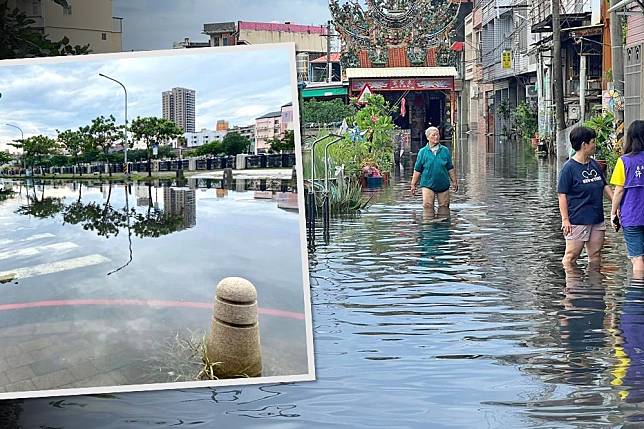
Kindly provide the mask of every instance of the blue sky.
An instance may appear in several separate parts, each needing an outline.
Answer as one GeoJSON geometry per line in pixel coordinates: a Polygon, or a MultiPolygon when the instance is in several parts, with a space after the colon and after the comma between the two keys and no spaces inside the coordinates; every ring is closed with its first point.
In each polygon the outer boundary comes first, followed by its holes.
{"type": "Polygon", "coordinates": [[[201,34],[204,23],[232,21],[289,22],[310,25],[324,25],[330,18],[328,0],[247,0],[242,1],[208,0],[113,0],[113,15],[123,18],[124,34],[123,50],[147,50],[172,48],[173,42],[180,41],[187,37],[196,41],[206,41],[208,36],[201,34]]]}
{"type": "Polygon", "coordinates": [[[97,76],[100,72],[119,80],[128,88],[128,116],[130,121],[137,116],[162,116],[161,93],[174,87],[184,87],[196,90],[196,128],[214,129],[217,119],[229,120],[231,126],[254,124],[255,118],[271,111],[279,110],[282,105],[292,101],[292,73],[290,62],[292,48],[288,45],[267,47],[263,45],[251,47],[218,48],[172,51],[171,55],[133,58],[128,52],[128,58],[116,58],[112,55],[95,55],[80,61],[70,57],[65,62],[36,64],[29,60],[19,65],[0,65],[0,150],[6,150],[8,142],[21,136],[19,131],[4,124],[15,124],[22,128],[26,137],[39,134],[55,136],[57,130],[74,129],[89,124],[94,117],[113,114],[119,124],[123,123],[123,90],[118,84],[97,76]]]}

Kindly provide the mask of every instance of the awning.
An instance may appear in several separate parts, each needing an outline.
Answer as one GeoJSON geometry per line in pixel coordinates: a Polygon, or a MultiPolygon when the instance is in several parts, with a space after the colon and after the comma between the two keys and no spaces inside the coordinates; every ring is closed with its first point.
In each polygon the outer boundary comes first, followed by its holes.
{"type": "Polygon", "coordinates": [[[396,67],[374,68],[346,68],[346,75],[348,79],[381,78],[405,78],[444,77],[458,77],[456,67],[396,67]]]}
{"type": "Polygon", "coordinates": [[[330,96],[338,96],[347,95],[348,91],[347,87],[338,87],[334,88],[303,88],[302,93],[303,98],[323,97],[330,96]]]}

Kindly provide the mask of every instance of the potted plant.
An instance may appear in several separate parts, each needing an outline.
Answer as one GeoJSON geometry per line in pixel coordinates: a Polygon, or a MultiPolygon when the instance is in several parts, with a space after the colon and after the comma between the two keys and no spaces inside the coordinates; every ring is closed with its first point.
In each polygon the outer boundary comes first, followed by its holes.
{"type": "Polygon", "coordinates": [[[381,187],[383,183],[383,177],[378,167],[374,163],[370,162],[366,162],[362,168],[362,175],[367,188],[381,187]]]}
{"type": "Polygon", "coordinates": [[[606,112],[595,116],[584,123],[584,126],[591,128],[596,132],[597,136],[595,140],[596,148],[595,158],[602,168],[604,173],[606,173],[607,160],[610,158],[613,151],[612,142],[612,135],[614,131],[614,116],[611,112],[606,112]]]}

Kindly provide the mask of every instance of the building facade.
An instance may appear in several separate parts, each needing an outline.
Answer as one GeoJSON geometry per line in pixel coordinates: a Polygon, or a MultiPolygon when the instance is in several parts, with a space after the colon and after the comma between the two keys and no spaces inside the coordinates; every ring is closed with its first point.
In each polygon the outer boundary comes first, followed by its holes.
{"type": "Polygon", "coordinates": [[[186,143],[186,147],[190,148],[202,146],[203,145],[217,140],[221,141],[226,135],[228,131],[220,131],[203,129],[197,132],[188,132],[184,133],[184,138],[186,143]]]}
{"type": "Polygon", "coordinates": [[[627,16],[627,24],[624,63],[625,68],[624,75],[624,129],[627,130],[629,125],[635,120],[644,118],[644,104],[642,100],[644,84],[644,73],[642,73],[644,52],[644,7],[634,0],[623,6],[625,10],[630,13],[627,16]]]}
{"type": "Polygon", "coordinates": [[[16,8],[24,12],[27,16],[35,21],[33,25],[55,42],[66,37],[70,40],[70,44],[83,46],[89,44],[92,53],[122,52],[122,18],[114,17],[112,0],[66,0],[65,4],[61,5],[49,0],[9,0],[8,5],[10,9],[16,8]]]}
{"type": "Polygon", "coordinates": [[[255,145],[254,154],[267,153],[270,148],[268,141],[274,138],[279,138],[281,134],[281,126],[282,110],[279,111],[271,112],[260,117],[256,118],[255,129],[255,145]]]}
{"type": "Polygon", "coordinates": [[[280,136],[284,136],[286,132],[290,130],[294,130],[294,120],[293,103],[291,102],[281,106],[280,129],[280,136]]]}
{"type": "Polygon", "coordinates": [[[326,26],[319,26],[301,25],[288,22],[282,23],[251,22],[246,21],[211,23],[204,24],[203,33],[209,36],[211,46],[229,46],[241,44],[247,44],[252,45],[257,44],[295,42],[297,52],[315,53],[319,55],[326,53],[327,47],[326,35],[327,31],[326,26]]]}
{"type": "Polygon", "coordinates": [[[181,230],[190,228],[196,225],[196,193],[194,189],[190,189],[170,187],[163,187],[163,198],[164,204],[163,209],[166,215],[181,217],[182,221],[181,226],[176,230],[181,230]]]}
{"type": "Polygon", "coordinates": [[[253,143],[254,146],[255,142],[255,125],[253,124],[254,125],[240,126],[234,126],[227,131],[230,132],[235,132],[248,139],[253,143]]]}
{"type": "Polygon", "coordinates": [[[227,131],[229,127],[229,125],[228,121],[224,120],[218,120],[216,124],[216,130],[219,131],[227,131]]]}
{"type": "Polygon", "coordinates": [[[195,110],[196,94],[194,90],[177,87],[169,91],[162,92],[162,110],[163,118],[174,122],[186,133],[195,133],[195,110]]]}

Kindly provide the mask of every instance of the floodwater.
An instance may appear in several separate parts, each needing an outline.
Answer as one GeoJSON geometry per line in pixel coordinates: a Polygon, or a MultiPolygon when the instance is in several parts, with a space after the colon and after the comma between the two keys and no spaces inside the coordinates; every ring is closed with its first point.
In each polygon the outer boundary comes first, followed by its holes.
{"type": "MultiPolygon", "coordinates": [[[[0,280],[0,385],[1,392],[121,385],[193,380],[200,368],[177,364],[188,350],[179,346],[189,340],[195,344],[210,328],[216,284],[225,277],[245,277],[257,287],[265,375],[307,374],[306,330],[299,214],[295,211],[281,209],[272,192],[245,191],[244,183],[234,183],[231,190],[192,181],[191,187],[168,184],[144,184],[5,181],[0,202],[0,280]]],[[[279,192],[280,197],[296,194],[279,192]]]]}
{"type": "Polygon", "coordinates": [[[193,426],[197,427],[296,428],[325,427],[354,428],[388,427],[405,428],[581,428],[643,427],[644,370],[643,363],[644,284],[630,279],[621,236],[609,230],[602,273],[573,272],[566,274],[559,265],[564,247],[556,200],[556,167],[552,162],[536,159],[529,148],[498,146],[496,153],[487,153],[473,141],[454,150],[461,188],[453,198],[450,217],[423,214],[420,199],[408,196],[408,171],[390,187],[374,195],[372,208],[357,218],[333,220],[328,245],[319,230],[315,248],[310,254],[317,382],[255,386],[29,400],[4,404],[7,412],[26,427],[96,428],[193,426]]]}

